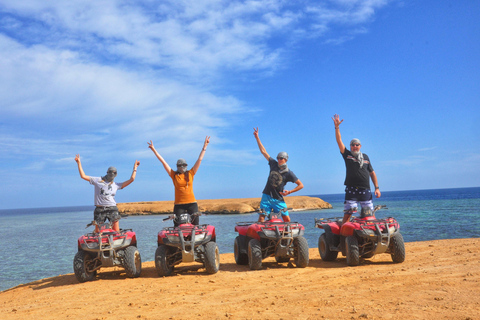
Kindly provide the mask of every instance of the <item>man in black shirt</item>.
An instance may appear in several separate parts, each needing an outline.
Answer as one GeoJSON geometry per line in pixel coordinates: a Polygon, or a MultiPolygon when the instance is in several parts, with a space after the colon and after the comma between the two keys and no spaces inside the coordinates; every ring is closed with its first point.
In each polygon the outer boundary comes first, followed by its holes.
{"type": "Polygon", "coordinates": [[[370,177],[375,187],[375,195],[378,199],[381,195],[378,185],[377,178],[368,156],[360,151],[361,147],[360,140],[356,139],[351,140],[350,145],[350,151],[346,148],[342,141],[339,126],[344,121],[339,119],[339,115],[335,114],[333,118],[335,129],[336,140],[345,163],[346,169],[346,176],[344,184],[346,187],[345,191],[344,214],[343,223],[347,222],[353,213],[357,212],[358,203],[359,201],[362,208],[367,208],[373,211],[372,195],[370,189],[370,177]]]}
{"type": "Polygon", "coordinates": [[[273,159],[267,152],[260,140],[259,135],[258,128],[254,128],[254,135],[261,153],[267,160],[269,162],[270,170],[269,176],[265,187],[262,193],[262,197],[260,205],[260,209],[264,211],[264,213],[259,213],[259,222],[263,222],[265,219],[265,214],[267,214],[273,209],[274,213],[279,213],[282,209],[282,217],[283,221],[288,222],[290,221],[289,213],[283,197],[300,190],[303,188],[303,184],[287,166],[288,156],[287,152],[280,152],[277,156],[277,160],[273,159]],[[283,189],[287,182],[292,182],[298,185],[295,188],[289,191],[283,189]]]}

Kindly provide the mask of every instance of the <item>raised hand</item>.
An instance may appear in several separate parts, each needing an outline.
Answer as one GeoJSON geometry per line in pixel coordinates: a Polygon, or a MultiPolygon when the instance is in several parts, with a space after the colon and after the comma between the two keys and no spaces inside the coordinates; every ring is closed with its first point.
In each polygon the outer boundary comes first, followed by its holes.
{"type": "Polygon", "coordinates": [[[149,148],[153,150],[155,149],[153,143],[151,139],[150,142],[147,142],[148,146],[148,148],[149,148]]]}
{"type": "Polygon", "coordinates": [[[341,121],[339,115],[337,114],[335,114],[333,118],[332,116],[332,118],[334,122],[335,127],[338,127],[344,120],[342,119],[341,121]]]}
{"type": "Polygon", "coordinates": [[[257,128],[254,128],[254,132],[253,135],[254,133],[255,138],[258,138],[259,132],[258,126],[257,128]]]}
{"type": "Polygon", "coordinates": [[[204,143],[203,149],[204,148],[205,149],[209,143],[210,139],[210,136],[206,136],[204,143]]]}

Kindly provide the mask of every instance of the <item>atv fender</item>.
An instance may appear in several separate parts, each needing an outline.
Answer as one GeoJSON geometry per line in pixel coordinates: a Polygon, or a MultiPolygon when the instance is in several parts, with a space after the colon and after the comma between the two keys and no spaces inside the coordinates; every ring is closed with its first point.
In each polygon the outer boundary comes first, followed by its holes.
{"type": "Polygon", "coordinates": [[[209,235],[211,240],[210,241],[216,242],[216,233],[215,228],[214,226],[208,225],[207,228],[207,235],[209,235]]]}
{"type": "Polygon", "coordinates": [[[246,233],[247,238],[250,238],[255,239],[260,241],[260,238],[259,233],[261,230],[260,226],[257,224],[255,223],[248,227],[247,234],[246,233]]]}
{"type": "Polygon", "coordinates": [[[340,233],[340,225],[337,223],[331,223],[324,225],[324,230],[327,230],[327,228],[334,234],[339,235],[340,233]]]}
{"type": "Polygon", "coordinates": [[[357,229],[357,228],[354,223],[348,222],[347,222],[342,225],[340,233],[341,235],[346,237],[351,236],[354,234],[354,230],[357,229]]]}

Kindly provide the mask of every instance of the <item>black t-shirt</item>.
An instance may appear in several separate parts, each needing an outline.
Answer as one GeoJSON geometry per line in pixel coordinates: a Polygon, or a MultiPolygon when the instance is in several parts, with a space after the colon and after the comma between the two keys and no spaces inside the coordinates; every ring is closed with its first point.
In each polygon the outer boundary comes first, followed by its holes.
{"type": "Polygon", "coordinates": [[[270,173],[265,187],[262,194],[266,194],[274,198],[279,200],[283,200],[283,196],[279,193],[284,190],[284,186],[285,186],[287,182],[296,182],[298,179],[294,173],[290,170],[284,173],[280,173],[280,169],[277,161],[270,156],[269,163],[270,169],[270,173]]]}
{"type": "Polygon", "coordinates": [[[342,156],[345,162],[346,170],[346,176],[344,184],[348,186],[356,187],[366,189],[370,189],[370,173],[374,171],[368,156],[363,152],[364,163],[362,168],[360,168],[360,164],[358,159],[346,148],[342,156]]]}

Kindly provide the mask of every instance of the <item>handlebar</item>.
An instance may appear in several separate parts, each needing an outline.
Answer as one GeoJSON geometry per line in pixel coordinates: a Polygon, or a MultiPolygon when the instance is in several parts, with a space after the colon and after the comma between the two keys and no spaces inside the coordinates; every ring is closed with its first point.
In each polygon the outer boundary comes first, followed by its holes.
{"type": "MultiPolygon", "coordinates": [[[[161,220],[163,220],[164,221],[176,219],[177,216],[174,214],[172,214],[167,217],[161,220]]],[[[184,214],[188,214],[192,217],[204,215],[203,214],[202,212],[194,212],[196,213],[189,214],[189,213],[186,213],[184,214]]]]}
{"type": "Polygon", "coordinates": [[[98,233],[101,234],[115,234],[118,232],[104,232],[104,229],[111,229],[112,227],[111,221],[102,223],[99,224],[94,220],[85,226],[87,228],[91,226],[98,226],[98,233]]]}
{"type": "Polygon", "coordinates": [[[374,213],[379,210],[382,209],[389,209],[385,206],[387,205],[376,205],[374,208],[373,214],[374,213]]]}
{"type": "MultiPolygon", "coordinates": [[[[102,223],[98,223],[94,220],[87,224],[86,227],[87,228],[91,226],[98,226],[100,230],[103,226],[110,228],[112,227],[112,224],[110,220],[108,222],[106,221],[102,223]]],[[[121,219],[124,219],[128,217],[128,214],[120,214],[119,212],[119,217],[120,217],[117,221],[121,219]]]]}

